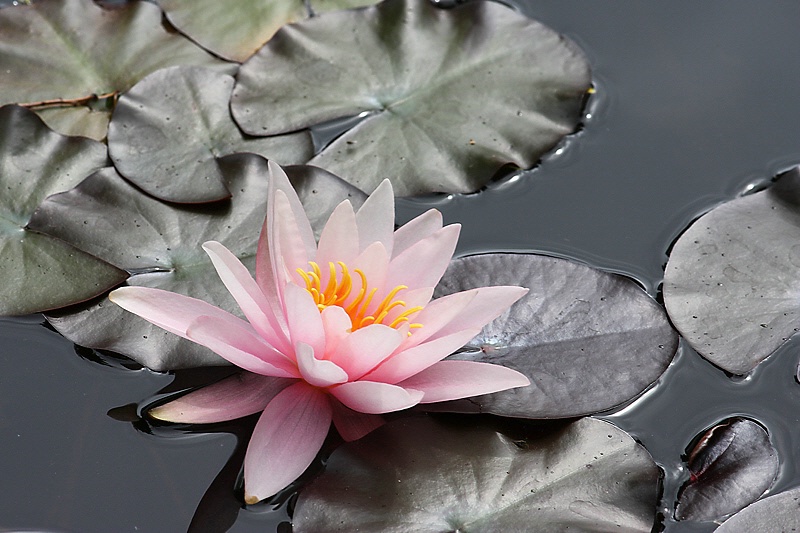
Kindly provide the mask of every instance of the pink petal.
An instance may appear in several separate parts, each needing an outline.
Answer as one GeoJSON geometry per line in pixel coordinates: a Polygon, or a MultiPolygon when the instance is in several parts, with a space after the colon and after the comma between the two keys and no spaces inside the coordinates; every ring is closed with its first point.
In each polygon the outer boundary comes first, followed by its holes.
{"type": "Polygon", "coordinates": [[[455,333],[426,342],[395,354],[388,358],[374,370],[362,378],[366,380],[377,381],[394,384],[403,381],[440,361],[465,344],[480,332],[481,328],[474,328],[455,333]]]}
{"type": "Polygon", "coordinates": [[[429,287],[434,287],[442,277],[454,253],[460,230],[460,224],[453,224],[443,228],[432,235],[421,240],[391,260],[386,281],[388,288],[403,284],[410,288],[429,287]]]}
{"type": "Polygon", "coordinates": [[[230,420],[250,415],[263,410],[272,398],[294,381],[287,379],[268,377],[248,372],[241,372],[184,395],[172,401],[149,410],[149,416],[164,421],[183,423],[210,423],[230,420]]]}
{"type": "Polygon", "coordinates": [[[450,324],[468,305],[476,297],[477,289],[448,295],[429,302],[418,314],[413,317],[413,322],[423,324],[422,328],[415,329],[403,345],[404,349],[417,345],[431,337],[450,324]]]}
{"type": "Polygon", "coordinates": [[[372,242],[381,242],[391,258],[394,238],[394,221],[395,217],[394,208],[394,195],[390,180],[385,179],[371,194],[357,212],[356,219],[358,229],[359,251],[365,250],[372,242]]]}
{"type": "Polygon", "coordinates": [[[358,230],[356,224],[356,216],[349,201],[345,200],[338,205],[333,211],[321,233],[316,257],[323,275],[323,288],[327,285],[329,274],[328,263],[341,261],[350,266],[360,251],[358,247],[358,230]]]}
{"type": "Polygon", "coordinates": [[[292,226],[296,228],[298,237],[305,247],[307,255],[313,258],[316,248],[316,240],[304,208],[301,202],[283,169],[273,161],[269,161],[268,165],[270,176],[268,207],[268,220],[271,212],[273,224],[283,222],[275,218],[280,218],[274,208],[273,202],[275,198],[274,192],[280,191],[287,200],[289,211],[286,218],[291,219],[292,226]]]}
{"type": "Polygon", "coordinates": [[[380,415],[360,413],[352,410],[334,399],[331,403],[333,416],[333,423],[342,438],[348,442],[360,439],[364,436],[385,423],[385,419],[380,415]]]}
{"type": "Polygon", "coordinates": [[[284,293],[285,313],[286,320],[288,324],[291,340],[295,347],[298,343],[304,343],[310,345],[316,354],[325,354],[325,333],[319,309],[312,296],[307,290],[292,283],[287,283],[284,293]]]}
{"type": "Polygon", "coordinates": [[[296,276],[295,270],[299,268],[307,269],[309,261],[315,260],[316,246],[312,251],[308,250],[302,238],[301,231],[292,216],[292,210],[286,195],[283,191],[279,190],[275,192],[274,206],[273,210],[275,219],[273,230],[270,237],[273,254],[271,258],[275,279],[280,287],[281,281],[289,281],[296,276]]]}
{"type": "Polygon", "coordinates": [[[424,396],[420,403],[431,403],[457,399],[484,394],[488,394],[513,388],[528,386],[531,382],[526,376],[517,371],[500,365],[468,361],[448,361],[441,361],[403,381],[397,385],[423,391],[424,396]]]}
{"type": "MultiPolygon", "coordinates": [[[[380,301],[381,296],[385,295],[385,281],[389,264],[389,257],[382,243],[375,242],[370,245],[353,261],[351,270],[359,269],[365,275],[369,290],[376,288],[378,289],[372,302],[376,306],[380,301]]],[[[353,284],[350,298],[345,302],[348,304],[353,301],[361,288],[361,284],[360,277],[352,271],[353,277],[353,284]]]]}
{"type": "Polygon", "coordinates": [[[326,394],[303,382],[298,382],[285,389],[269,402],[256,425],[247,449],[244,463],[245,501],[249,504],[255,503],[281,490],[298,477],[312,462],[322,446],[330,427],[332,416],[330,401],[326,394]]]}
{"type": "Polygon", "coordinates": [[[281,324],[277,320],[273,309],[256,282],[239,259],[220,243],[214,241],[210,241],[203,244],[203,248],[209,256],[220,278],[228,290],[237,302],[240,308],[251,324],[269,343],[286,353],[291,349],[281,324]]]}
{"type": "Polygon", "coordinates": [[[322,358],[330,359],[330,355],[336,351],[337,347],[341,341],[350,334],[352,327],[351,319],[344,309],[338,306],[328,306],[320,314],[322,319],[325,336],[325,353],[322,358]]]}
{"type": "Polygon", "coordinates": [[[394,233],[394,244],[391,257],[394,258],[421,240],[427,238],[443,228],[443,222],[441,213],[435,209],[431,209],[420,215],[399,228],[394,233]]]}
{"type": "Polygon", "coordinates": [[[239,324],[212,316],[200,316],[188,327],[186,337],[210,349],[233,364],[248,371],[267,376],[290,378],[298,378],[300,375],[294,363],[282,353],[270,345],[253,330],[249,325],[243,321],[239,324]]]}
{"type": "Polygon", "coordinates": [[[372,325],[356,330],[342,340],[337,347],[336,351],[329,358],[346,371],[352,381],[359,379],[391,354],[400,344],[403,340],[403,336],[396,330],[387,326],[379,324],[372,325]]]}
{"type": "Polygon", "coordinates": [[[143,287],[122,287],[113,291],[108,295],[110,300],[124,309],[141,317],[159,327],[187,339],[186,331],[190,324],[194,322],[199,316],[213,316],[236,323],[237,321],[249,327],[248,323],[224,310],[198,299],[159,289],[143,287]]]}
{"type": "MultiPolygon", "coordinates": [[[[499,316],[518,300],[527,293],[529,289],[513,286],[496,286],[492,287],[485,287],[464,292],[476,294],[459,313],[430,338],[433,339],[452,334],[465,329],[481,328],[499,316]]],[[[424,310],[416,318],[421,321],[420,317],[424,310]]],[[[434,300],[430,305],[442,299],[434,300]]],[[[451,296],[464,293],[456,293],[451,296]]],[[[418,331],[424,331],[424,327],[418,331]]]]}
{"type": "MultiPolygon", "coordinates": [[[[394,319],[407,310],[417,306],[425,308],[431,300],[434,290],[433,286],[420,288],[400,291],[396,299],[405,302],[406,306],[398,306],[391,310],[387,316],[382,322],[389,325],[394,319]]],[[[411,322],[418,322],[417,315],[412,315],[411,322]]]]}
{"type": "Polygon", "coordinates": [[[304,380],[310,384],[317,387],[327,387],[331,385],[344,383],[348,381],[348,375],[344,370],[331,361],[317,359],[312,348],[308,344],[298,343],[296,350],[297,365],[304,380]]]}
{"type": "Polygon", "coordinates": [[[358,412],[370,414],[378,414],[402,410],[417,405],[424,395],[421,391],[407,389],[391,384],[368,381],[358,381],[343,384],[329,389],[332,394],[346,406],[358,412]]]}

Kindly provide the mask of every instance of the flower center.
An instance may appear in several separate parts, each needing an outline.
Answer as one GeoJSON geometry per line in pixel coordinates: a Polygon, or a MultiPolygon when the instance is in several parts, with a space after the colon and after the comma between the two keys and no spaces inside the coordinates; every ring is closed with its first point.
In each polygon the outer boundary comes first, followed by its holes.
{"type": "MultiPolygon", "coordinates": [[[[395,329],[405,322],[409,322],[411,315],[423,309],[423,306],[415,306],[393,315],[392,320],[388,318],[391,311],[399,307],[406,308],[406,301],[395,299],[399,292],[408,288],[404,285],[399,285],[393,288],[376,307],[371,305],[378,288],[369,289],[366,277],[360,269],[354,269],[361,282],[361,287],[355,297],[351,299],[353,284],[353,279],[345,263],[341,262],[336,263],[328,262],[329,276],[326,286],[322,289],[321,270],[318,264],[310,261],[311,270],[305,271],[301,268],[296,269],[305,282],[307,291],[311,294],[320,311],[329,306],[338,306],[344,309],[350,317],[353,331],[371,324],[384,324],[395,329]],[[341,270],[341,274],[337,275],[337,264],[341,270]]],[[[409,328],[421,328],[422,324],[410,323],[409,328]]]]}

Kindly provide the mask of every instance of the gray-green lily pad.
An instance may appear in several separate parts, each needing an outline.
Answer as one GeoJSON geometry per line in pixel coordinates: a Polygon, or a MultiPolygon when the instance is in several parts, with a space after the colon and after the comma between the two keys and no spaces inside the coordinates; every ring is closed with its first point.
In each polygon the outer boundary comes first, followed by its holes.
{"type": "Polygon", "coordinates": [[[388,0],[374,7],[326,14],[284,27],[240,69],[230,105],[235,119],[246,132],[255,135],[272,135],[303,128],[338,118],[364,114],[364,120],[323,149],[310,163],[325,168],[369,193],[386,177],[393,181],[395,194],[404,196],[434,192],[474,192],[483,186],[506,164],[529,169],[564,136],[575,130],[590,81],[588,64],[578,47],[553,31],[499,3],[479,0],[445,11],[424,0],[388,0]]]}
{"type": "Polygon", "coordinates": [[[221,57],[238,62],[244,61],[256,52],[283,25],[308,17],[308,3],[315,13],[332,10],[360,7],[377,3],[377,0],[314,0],[307,2],[300,0],[272,0],[267,2],[248,0],[229,0],[225,2],[214,0],[157,0],[169,20],[177,29],[203,47],[221,57]]]}
{"type": "Polygon", "coordinates": [[[99,141],[105,140],[107,136],[108,126],[111,116],[109,111],[96,110],[86,106],[70,106],[68,107],[53,107],[35,110],[42,120],[53,130],[64,135],[87,137],[99,141]]]}
{"type": "Polygon", "coordinates": [[[305,163],[313,154],[312,140],[307,130],[292,134],[270,137],[246,137],[233,121],[229,109],[230,94],[234,84],[233,76],[200,67],[178,66],[159,70],[149,75],[120,97],[109,126],[108,136],[109,154],[119,173],[145,191],[164,200],[182,203],[203,203],[227,198],[231,195],[224,183],[219,161],[220,157],[241,152],[257,153],[282,165],[305,163]]]}
{"type": "Polygon", "coordinates": [[[629,436],[609,423],[586,418],[555,430],[545,431],[519,442],[482,426],[455,427],[425,419],[403,419],[388,424],[362,439],[345,445],[333,452],[322,475],[300,492],[292,529],[297,533],[379,531],[387,533],[465,531],[473,533],[508,531],[650,532],[655,518],[659,470],[646,451],[629,436]]]}
{"type": "Polygon", "coordinates": [[[7,7],[0,11],[0,103],[29,103],[60,99],[68,100],[125,91],[149,73],[164,67],[179,64],[205,65],[233,73],[237,65],[219,60],[181,35],[166,30],[162,23],[162,11],[150,2],[130,2],[112,9],[102,8],[90,0],[57,0],[7,7]]]}
{"type": "MultiPolygon", "coordinates": [[[[232,194],[231,201],[202,206],[177,206],[159,201],[139,191],[110,168],[99,171],[68,192],[50,197],[38,210],[31,224],[132,273],[127,284],[161,288],[202,299],[241,316],[235,303],[217,276],[201,245],[204,241],[217,240],[230,249],[252,270],[260,232],[266,214],[268,174],[266,159],[253,154],[236,154],[220,160],[227,185],[232,194]]],[[[85,306],[49,314],[47,319],[64,336],[80,345],[119,352],[154,370],[160,371],[194,367],[227,364],[223,359],[205,348],[171,334],[123,310],[105,298],[85,306]]],[[[304,207],[318,218],[327,218],[320,212],[331,209],[331,197],[341,190],[338,182],[327,185],[319,172],[305,171],[301,174],[318,179],[315,188],[320,194],[303,195],[304,207]]],[[[306,190],[305,184],[295,184],[299,190],[306,190]]]]}
{"type": "Polygon", "coordinates": [[[691,476],[680,492],[675,514],[678,520],[710,521],[724,517],[740,510],[760,497],[774,481],[778,473],[778,456],[765,429],[757,423],[747,419],[737,417],[725,421],[704,432],[688,456],[688,466],[691,476]]]}
{"type": "Polygon", "coordinates": [[[800,530],[800,487],[765,498],[750,505],[726,521],[714,533],[732,533],[755,532],[788,533],[800,530]]]}
{"type": "Polygon", "coordinates": [[[733,374],[746,374],[800,329],[800,202],[800,170],[796,168],[783,175],[774,185],[763,191],[739,198],[719,206],[693,223],[675,243],[666,268],[663,291],[666,308],[675,326],[697,352],[716,365],[733,374]]]}
{"type": "Polygon", "coordinates": [[[59,239],[35,231],[27,225],[37,207],[47,196],[69,189],[95,170],[108,163],[105,146],[89,139],[63,136],[52,131],[32,112],[17,106],[5,106],[0,109],[0,273],[0,315],[27,314],[65,306],[90,299],[123,281],[128,275],[111,265],[73,247],[59,239]]]}
{"type": "Polygon", "coordinates": [[[530,292],[502,315],[489,324],[463,349],[450,358],[501,364],[520,371],[531,379],[531,386],[425,407],[458,412],[484,412],[506,416],[532,418],[556,418],[571,417],[603,411],[635,397],[655,381],[668,366],[677,349],[679,338],[670,325],[662,308],[630,279],[600,271],[568,260],[529,254],[484,254],[453,260],[436,290],[435,297],[483,286],[516,285],[529,288],[530,292]]]}

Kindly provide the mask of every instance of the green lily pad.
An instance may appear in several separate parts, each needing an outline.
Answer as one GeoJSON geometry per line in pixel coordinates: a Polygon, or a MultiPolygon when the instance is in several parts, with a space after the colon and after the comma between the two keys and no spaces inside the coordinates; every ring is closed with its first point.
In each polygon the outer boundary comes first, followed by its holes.
{"type": "Polygon", "coordinates": [[[505,313],[490,323],[463,349],[450,358],[501,364],[522,372],[531,379],[531,386],[425,407],[458,412],[484,412],[506,416],[530,418],[558,418],[579,416],[609,409],[638,395],[660,376],[672,360],[678,345],[678,336],[669,323],[663,309],[635,283],[629,279],[566,260],[529,254],[487,254],[464,257],[452,261],[435,292],[436,297],[478,287],[496,285],[517,285],[529,288],[529,292],[505,313]]]}
{"type": "Polygon", "coordinates": [[[719,206],[696,221],[675,243],[666,267],[663,292],[666,308],[675,326],[697,352],[716,365],[733,374],[746,374],[800,329],[800,195],[800,169],[796,168],[783,175],[774,185],[763,191],[739,198],[719,206]]]}
{"type": "Polygon", "coordinates": [[[111,116],[109,111],[94,110],[86,106],[70,106],[68,107],[54,107],[35,110],[36,114],[53,130],[64,135],[87,137],[99,141],[105,140],[107,136],[108,126],[111,116]]]}
{"type": "Polygon", "coordinates": [[[242,62],[248,58],[270,39],[281,26],[308,17],[307,3],[317,13],[325,11],[358,7],[375,4],[377,0],[314,0],[307,2],[301,0],[272,0],[268,2],[262,2],[250,0],[237,0],[222,2],[214,0],[157,0],[170,22],[180,31],[201,46],[221,57],[234,61],[242,62]]]}
{"type": "Polygon", "coordinates": [[[313,145],[308,131],[273,137],[251,137],[243,135],[230,116],[229,101],[234,82],[233,77],[200,67],[177,66],[159,70],[149,75],[120,97],[109,126],[108,136],[109,154],[118,172],[143,190],[163,200],[182,203],[199,203],[215,201],[230,197],[230,193],[223,183],[222,171],[218,162],[221,157],[240,152],[257,153],[282,165],[303,163],[313,155],[313,145]]]}
{"type": "Polygon", "coordinates": [[[587,418],[557,429],[536,434],[524,441],[515,441],[486,427],[454,427],[424,419],[405,419],[392,422],[360,440],[342,446],[331,455],[325,472],[300,492],[292,529],[297,533],[350,531],[413,532],[428,533],[467,531],[473,533],[505,531],[561,531],[604,532],[609,531],[650,532],[655,518],[659,470],[646,451],[629,436],[610,424],[587,418]]]}
{"type": "Polygon", "coordinates": [[[164,67],[179,64],[203,65],[234,73],[236,65],[215,58],[180,35],[168,32],[162,24],[162,11],[150,2],[131,2],[111,9],[101,8],[90,0],[61,0],[39,2],[0,9],[0,74],[0,103],[29,103],[60,99],[75,99],[124,91],[151,72],[164,67]]]}
{"type": "MultiPolygon", "coordinates": [[[[200,207],[166,204],[139,191],[109,167],[97,172],[70,191],[51,197],[42,204],[31,224],[132,273],[127,284],[161,288],[201,299],[241,316],[234,301],[218,277],[201,244],[209,240],[220,241],[253,270],[260,231],[266,215],[268,172],[266,159],[253,154],[237,154],[219,160],[227,186],[232,194],[230,201],[200,207]]],[[[105,297],[88,305],[49,314],[47,319],[64,336],[80,345],[119,352],[154,370],[160,371],[228,363],[205,348],[167,332],[123,310],[105,297]]],[[[324,181],[318,181],[314,187],[321,194],[305,195],[302,199],[307,210],[320,218],[328,218],[319,213],[331,207],[331,199],[339,184],[335,181],[328,190],[324,181]]],[[[310,176],[324,180],[316,172],[305,172],[310,176]]],[[[307,187],[296,184],[301,191],[307,187]]]]}
{"type": "Polygon", "coordinates": [[[761,496],[775,480],[779,468],[777,452],[770,441],[767,431],[757,423],[747,419],[736,417],[718,424],[703,434],[689,454],[688,465],[692,476],[679,493],[675,516],[679,520],[715,520],[738,511],[761,496]]]}
{"type": "Polygon", "coordinates": [[[250,135],[271,135],[292,131],[338,118],[364,114],[364,120],[323,149],[310,163],[325,168],[369,193],[386,177],[393,180],[395,194],[405,196],[432,192],[474,192],[483,186],[507,163],[529,169],[564,136],[575,130],[590,81],[588,64],[577,46],[544,26],[496,2],[477,1],[445,11],[424,0],[388,0],[375,7],[330,13],[284,27],[258,52],[241,66],[230,104],[236,122],[250,135]]]}
{"type": "Polygon", "coordinates": [[[17,106],[3,106],[0,110],[0,214],[0,315],[27,314],[60,307],[87,300],[120,283],[127,277],[126,273],[60,240],[33,230],[27,225],[38,205],[49,195],[69,189],[93,171],[108,163],[105,146],[89,139],[64,137],[48,129],[34,113],[17,106]]]}
{"type": "Polygon", "coordinates": [[[787,533],[800,530],[800,487],[765,498],[750,505],[723,523],[720,527],[716,529],[716,533],[768,532],[773,533],[787,533]]]}

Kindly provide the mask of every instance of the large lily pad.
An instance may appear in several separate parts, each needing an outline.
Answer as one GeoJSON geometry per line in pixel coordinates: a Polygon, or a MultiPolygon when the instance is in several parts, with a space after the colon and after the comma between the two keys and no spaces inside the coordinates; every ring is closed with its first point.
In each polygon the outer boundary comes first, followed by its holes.
{"type": "Polygon", "coordinates": [[[0,271],[0,315],[26,314],[60,307],[87,300],[120,283],[127,277],[126,273],[57,239],[32,230],[27,224],[37,206],[49,195],[69,189],[95,170],[107,164],[106,148],[101,144],[88,139],[64,137],[49,130],[34,113],[17,106],[5,106],[0,109],[0,271]]]}
{"type": "Polygon", "coordinates": [[[576,46],[555,32],[497,2],[477,1],[449,10],[439,9],[426,0],[388,0],[375,7],[327,14],[282,28],[261,50],[241,66],[232,98],[232,113],[241,127],[252,135],[270,135],[295,130],[345,116],[369,114],[362,122],[323,149],[310,163],[327,169],[369,193],[386,177],[393,179],[395,194],[402,196],[433,192],[473,192],[487,183],[501,166],[509,164],[528,169],[565,135],[575,130],[590,78],[586,59],[576,46]]]}
{"type": "Polygon", "coordinates": [[[229,102],[234,80],[231,76],[199,67],[176,66],[152,73],[119,98],[108,132],[109,154],[119,173],[150,194],[168,201],[186,203],[202,203],[226,198],[231,195],[224,183],[219,158],[238,152],[256,153],[282,164],[304,163],[313,155],[312,136],[306,131],[271,138],[244,136],[230,116],[229,102]]]}
{"type": "Polygon", "coordinates": [[[437,409],[465,412],[484,412],[516,417],[543,418],[573,417],[608,409],[636,396],[656,380],[667,367],[677,349],[678,339],[662,308],[631,280],[567,260],[528,254],[487,254],[461,258],[453,261],[436,290],[436,296],[489,285],[517,285],[530,288],[530,292],[505,313],[489,324],[465,348],[450,358],[496,363],[516,369],[530,378],[531,386],[437,405],[437,409]]]}
{"type": "Polygon", "coordinates": [[[403,419],[386,425],[361,440],[344,445],[331,455],[324,473],[300,493],[294,517],[294,530],[298,533],[346,531],[421,532],[468,531],[472,533],[506,531],[599,531],[651,532],[655,516],[659,470],[642,447],[618,428],[595,419],[582,419],[557,430],[543,432],[526,441],[518,442],[485,427],[451,427],[425,419],[403,419]]]}
{"type": "Polygon", "coordinates": [[[728,202],[714,209],[696,221],[675,243],[665,272],[664,287],[665,305],[674,324],[695,350],[716,365],[733,374],[744,374],[750,371],[800,328],[800,201],[800,170],[795,168],[782,176],[774,185],[763,191],[728,202]]]}
{"type": "Polygon", "coordinates": [[[377,3],[377,0],[272,0],[268,2],[248,0],[237,0],[222,2],[215,0],[157,0],[171,23],[180,31],[203,47],[224,58],[241,62],[247,59],[269,40],[280,27],[288,23],[300,20],[308,16],[308,3],[315,13],[332,10],[359,7],[377,3]]]}
{"type": "MultiPolygon", "coordinates": [[[[200,246],[206,240],[217,240],[230,249],[252,269],[259,235],[266,213],[267,191],[267,161],[255,154],[237,154],[220,160],[226,183],[232,194],[231,201],[201,208],[166,204],[140,192],[110,168],[95,173],[71,191],[51,197],[43,203],[32,224],[59,237],[132,273],[127,284],[161,288],[199,298],[239,315],[236,304],[218,278],[209,259],[200,246]]],[[[80,309],[72,309],[48,315],[48,319],[57,330],[72,341],[85,346],[123,353],[155,371],[228,363],[208,350],[165,331],[125,311],[104,298],[80,309]]],[[[330,208],[332,192],[338,184],[329,189],[319,180],[314,188],[321,194],[303,195],[306,209],[323,219],[319,212],[330,208]]],[[[312,178],[321,179],[317,173],[311,173],[312,178]]],[[[300,184],[300,191],[309,188],[300,184]]]]}
{"type": "Polygon", "coordinates": [[[711,428],[702,436],[689,454],[688,465],[691,477],[679,495],[675,516],[679,520],[715,520],[738,511],[762,495],[774,481],[778,472],[778,457],[765,429],[755,422],[741,418],[733,418],[711,428]]]}
{"type": "Polygon", "coordinates": [[[715,532],[719,533],[766,532],[773,533],[788,533],[800,530],[800,487],[768,497],[752,504],[723,523],[715,532]]]}
{"type": "Polygon", "coordinates": [[[73,99],[124,91],[150,72],[170,65],[185,64],[213,66],[232,73],[237,65],[220,61],[178,34],[168,32],[162,24],[162,11],[150,2],[131,2],[111,9],[101,8],[90,0],[53,0],[4,8],[0,12],[0,68],[0,103],[28,103],[58,99],[73,99]]]}

